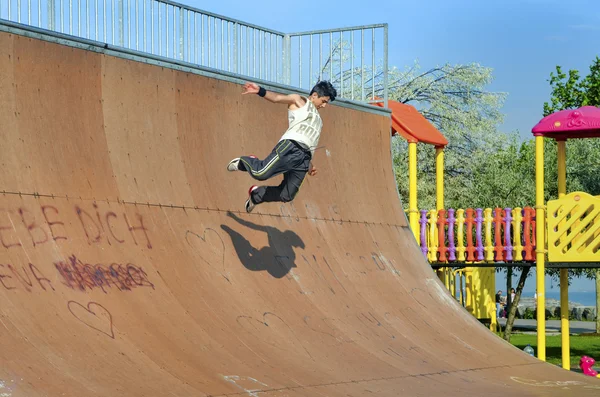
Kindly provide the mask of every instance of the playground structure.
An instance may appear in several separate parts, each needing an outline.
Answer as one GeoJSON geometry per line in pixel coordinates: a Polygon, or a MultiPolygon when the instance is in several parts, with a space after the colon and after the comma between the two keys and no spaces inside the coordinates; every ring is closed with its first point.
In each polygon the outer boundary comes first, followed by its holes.
{"type": "MultiPolygon", "coordinates": [[[[588,106],[582,108],[559,111],[543,118],[532,130],[536,140],[536,206],[521,208],[452,209],[420,210],[419,226],[415,226],[414,217],[411,225],[423,253],[436,269],[440,269],[440,276],[455,297],[455,277],[456,272],[463,272],[464,278],[470,280],[466,289],[468,298],[460,298],[463,305],[478,318],[488,318],[492,330],[497,327],[493,297],[495,289],[493,267],[535,266],[536,272],[538,343],[538,357],[545,361],[545,332],[538,332],[545,329],[545,267],[560,268],[561,307],[562,367],[570,370],[568,283],[568,267],[579,267],[597,268],[600,264],[600,199],[584,192],[566,192],[566,140],[572,139],[600,138],[600,109],[588,106]],[[544,203],[544,167],[543,138],[556,139],[558,151],[558,198],[544,203]],[[538,241],[545,242],[540,249],[538,241]]],[[[417,185],[411,183],[411,194],[417,196],[412,190],[417,185]]],[[[416,205],[409,208],[412,215],[415,211],[416,205]]],[[[411,175],[416,174],[416,170],[411,169],[411,175]]]]}
{"type": "MultiPolygon", "coordinates": [[[[285,121],[274,108],[264,108],[257,98],[239,102],[239,84],[249,77],[77,38],[2,21],[0,28],[3,104],[0,115],[7,136],[1,153],[7,164],[2,183],[2,323],[6,330],[0,345],[0,392],[16,397],[42,395],[146,395],[150,394],[303,396],[321,394],[334,396],[383,395],[466,395],[562,396],[567,388],[581,396],[596,395],[597,384],[528,357],[486,331],[450,297],[432,273],[407,224],[394,186],[389,143],[390,111],[342,98],[323,115],[326,128],[335,129],[352,143],[369,134],[369,147],[343,143],[330,136],[322,137],[328,151],[320,151],[321,181],[309,180],[294,204],[265,206],[250,216],[238,212],[242,199],[230,191],[245,191],[248,181],[227,176],[224,169],[208,172],[250,146],[250,141],[262,151],[269,150],[276,133],[285,121]],[[239,131],[242,123],[252,134],[239,131]]],[[[295,88],[266,80],[264,84],[284,93],[295,88]]],[[[387,106],[372,96],[366,102],[387,106]]],[[[187,12],[191,9],[161,2],[187,12]]]]}

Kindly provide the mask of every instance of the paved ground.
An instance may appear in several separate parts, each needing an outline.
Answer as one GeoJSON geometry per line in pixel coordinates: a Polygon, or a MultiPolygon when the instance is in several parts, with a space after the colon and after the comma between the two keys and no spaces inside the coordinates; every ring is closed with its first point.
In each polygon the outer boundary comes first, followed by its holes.
{"type": "MultiPolygon", "coordinates": [[[[595,332],[595,322],[571,321],[570,324],[570,333],[573,334],[590,333],[595,332]]],[[[513,328],[515,330],[526,332],[537,332],[537,320],[516,319],[513,328]]],[[[546,333],[549,334],[560,333],[560,320],[546,320],[546,333]]],[[[499,323],[504,327],[506,323],[506,319],[504,318],[499,319],[499,323]]]]}

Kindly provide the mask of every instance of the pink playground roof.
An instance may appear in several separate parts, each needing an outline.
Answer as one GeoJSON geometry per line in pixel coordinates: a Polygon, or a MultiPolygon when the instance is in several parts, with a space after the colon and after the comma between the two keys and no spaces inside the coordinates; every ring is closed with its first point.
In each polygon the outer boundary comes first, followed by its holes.
{"type": "Polygon", "coordinates": [[[538,123],[532,130],[533,136],[542,136],[560,140],[582,138],[591,138],[600,137],[600,108],[592,106],[585,106],[577,109],[569,109],[556,112],[545,117],[541,120],[538,123]]]}

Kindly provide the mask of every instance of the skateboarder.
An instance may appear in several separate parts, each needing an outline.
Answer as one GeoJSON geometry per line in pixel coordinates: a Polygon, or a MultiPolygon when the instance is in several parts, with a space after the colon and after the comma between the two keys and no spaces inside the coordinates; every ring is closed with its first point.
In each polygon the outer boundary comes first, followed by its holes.
{"type": "Polygon", "coordinates": [[[273,103],[288,104],[288,113],[289,127],[272,151],[265,159],[261,160],[254,156],[244,156],[231,160],[227,166],[227,171],[241,171],[248,172],[254,179],[263,181],[280,174],[284,174],[282,183],[278,186],[251,186],[249,190],[249,196],[245,204],[246,211],[251,212],[257,204],[265,202],[288,202],[294,199],[307,173],[312,176],[317,172],[311,161],[319,141],[322,125],[322,121],[318,111],[335,100],[337,92],[329,81],[321,81],[314,86],[308,97],[295,94],[286,95],[268,91],[254,83],[249,82],[244,85],[242,94],[256,94],[273,103]]]}

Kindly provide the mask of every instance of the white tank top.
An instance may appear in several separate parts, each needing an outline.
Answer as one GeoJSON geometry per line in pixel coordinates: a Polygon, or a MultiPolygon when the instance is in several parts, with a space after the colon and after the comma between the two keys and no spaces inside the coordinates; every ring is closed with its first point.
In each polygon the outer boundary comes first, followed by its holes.
{"type": "Polygon", "coordinates": [[[289,127],[279,141],[287,139],[296,141],[306,148],[310,150],[312,155],[317,147],[320,137],[322,126],[322,120],[317,109],[309,99],[304,97],[306,101],[305,105],[298,109],[294,110],[288,110],[288,115],[289,127]]]}

